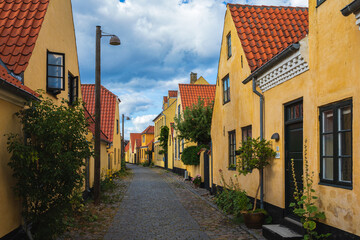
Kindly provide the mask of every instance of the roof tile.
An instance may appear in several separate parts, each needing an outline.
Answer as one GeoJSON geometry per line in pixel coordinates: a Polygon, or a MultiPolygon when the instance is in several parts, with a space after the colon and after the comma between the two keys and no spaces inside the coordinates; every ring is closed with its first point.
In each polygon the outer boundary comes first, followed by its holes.
{"type": "Polygon", "coordinates": [[[141,138],[141,134],[139,133],[130,133],[130,141],[132,144],[132,153],[134,152],[134,148],[137,141],[138,140],[139,142],[141,138]]]}
{"type": "Polygon", "coordinates": [[[233,4],[228,4],[233,20],[237,29],[238,35],[241,42],[251,70],[254,71],[263,65],[276,55],[286,49],[290,44],[298,42],[308,34],[308,9],[299,7],[264,6],[260,6],[233,4]]]}
{"type": "MultiPolygon", "coordinates": [[[[101,85],[101,129],[105,134],[108,138],[111,143],[113,140],[115,120],[116,102],[118,99],[118,97],[107,89],[101,85]]],[[[95,114],[95,84],[81,84],[82,97],[84,102],[87,109],[92,116],[96,115],[95,114]]]]}
{"type": "Polygon", "coordinates": [[[17,75],[25,71],[32,53],[35,46],[35,42],[37,38],[47,10],[49,2],[49,0],[0,0],[0,57],[9,70],[13,71],[17,75]]]}
{"type": "Polygon", "coordinates": [[[154,126],[148,126],[141,134],[141,135],[144,134],[154,134],[154,126]]]}
{"type": "Polygon", "coordinates": [[[215,100],[215,93],[216,85],[208,84],[179,84],[179,90],[182,104],[184,109],[188,107],[191,107],[198,102],[199,97],[205,101],[205,105],[215,100]]]}

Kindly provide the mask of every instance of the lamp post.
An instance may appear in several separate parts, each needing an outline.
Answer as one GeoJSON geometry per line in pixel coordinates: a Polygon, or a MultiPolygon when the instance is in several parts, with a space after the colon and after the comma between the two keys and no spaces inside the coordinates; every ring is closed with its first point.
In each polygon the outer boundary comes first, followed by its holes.
{"type": "Polygon", "coordinates": [[[101,37],[106,36],[111,36],[110,45],[121,45],[120,39],[116,35],[110,34],[102,34],[101,26],[96,26],[96,56],[95,79],[95,153],[94,176],[94,203],[99,205],[100,199],[100,130],[100,119],[101,119],[100,115],[101,111],[100,106],[101,106],[100,102],[101,86],[101,46],[101,37]]]}
{"type": "MultiPolygon", "coordinates": [[[[123,113],[122,115],[122,134],[121,138],[122,136],[121,141],[121,161],[123,161],[124,157],[124,150],[125,146],[124,141],[124,119],[125,117],[123,113]]],[[[131,119],[127,116],[126,115],[126,120],[130,120],[131,119]]]]}

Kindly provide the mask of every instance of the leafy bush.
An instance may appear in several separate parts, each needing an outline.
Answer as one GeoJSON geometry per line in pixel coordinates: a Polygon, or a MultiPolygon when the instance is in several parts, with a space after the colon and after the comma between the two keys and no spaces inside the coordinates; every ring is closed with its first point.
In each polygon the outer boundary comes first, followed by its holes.
{"type": "Polygon", "coordinates": [[[201,149],[201,147],[195,146],[189,146],[191,147],[186,147],[183,151],[181,155],[181,159],[184,164],[187,165],[199,165],[200,163],[200,157],[198,154],[201,149]]]}
{"type": "Polygon", "coordinates": [[[87,122],[84,116],[83,108],[77,103],[71,107],[63,100],[60,106],[56,105],[49,99],[41,99],[41,101],[32,101],[27,103],[27,107],[16,114],[23,127],[23,131],[26,137],[26,141],[22,138],[13,134],[9,134],[8,141],[8,150],[12,155],[9,164],[13,171],[13,176],[16,180],[15,192],[20,198],[22,202],[22,212],[25,222],[25,227],[31,224],[31,231],[35,239],[52,239],[64,231],[66,227],[65,216],[72,213],[72,207],[71,200],[75,191],[83,185],[83,173],[81,169],[84,165],[84,159],[89,158],[92,154],[90,144],[85,137],[88,131],[87,122]]]}
{"type": "Polygon", "coordinates": [[[228,214],[232,214],[238,217],[239,216],[245,211],[249,210],[251,208],[251,204],[249,199],[247,196],[245,191],[237,190],[232,190],[224,189],[221,193],[217,195],[216,199],[216,203],[219,207],[221,209],[226,213],[228,214]]]}
{"type": "Polygon", "coordinates": [[[192,183],[195,185],[199,186],[201,183],[201,177],[202,176],[198,175],[194,178],[191,178],[192,183]]]}
{"type": "Polygon", "coordinates": [[[114,178],[116,178],[116,174],[114,173],[109,169],[106,172],[106,173],[102,180],[100,181],[100,185],[101,191],[113,191],[116,187],[116,185],[114,181],[114,178]]]}

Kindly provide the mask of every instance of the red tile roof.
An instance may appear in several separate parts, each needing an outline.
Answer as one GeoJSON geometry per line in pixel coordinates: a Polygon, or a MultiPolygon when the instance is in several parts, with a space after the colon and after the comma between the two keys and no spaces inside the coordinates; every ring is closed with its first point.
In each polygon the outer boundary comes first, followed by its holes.
{"type": "Polygon", "coordinates": [[[169,89],[168,94],[170,98],[173,97],[177,97],[177,91],[175,90],[170,90],[169,89]]]}
{"type": "Polygon", "coordinates": [[[128,151],[130,147],[130,142],[125,146],[124,151],[127,152],[128,152],[128,151]]]}
{"type": "Polygon", "coordinates": [[[262,6],[258,6],[234,4],[228,4],[228,5],[247,59],[251,70],[254,71],[292,44],[298,42],[308,34],[309,27],[308,18],[308,9],[299,7],[262,6]]]}
{"type": "Polygon", "coordinates": [[[136,144],[136,148],[140,148],[141,146],[141,139],[137,139],[135,140],[136,144]]]}
{"type": "Polygon", "coordinates": [[[132,145],[132,154],[134,151],[134,147],[136,143],[137,138],[139,141],[141,138],[141,134],[139,133],[130,133],[130,141],[132,145]]]}
{"type": "MultiPolygon", "coordinates": [[[[89,125],[88,128],[92,133],[95,137],[95,121],[87,110],[88,109],[84,108],[84,113],[85,117],[87,120],[89,125]]],[[[101,131],[100,134],[100,139],[104,141],[109,142],[109,140],[107,136],[102,132],[104,131],[101,131]]]]}
{"type": "Polygon", "coordinates": [[[204,100],[205,104],[205,105],[215,100],[215,93],[216,85],[208,84],[179,84],[179,91],[183,108],[184,109],[188,108],[186,107],[191,107],[198,102],[199,97],[204,100]]]}
{"type": "Polygon", "coordinates": [[[13,87],[18,89],[26,94],[30,96],[38,97],[40,95],[28,87],[23,85],[20,80],[17,79],[9,74],[7,69],[4,66],[0,65],[0,79],[4,81],[13,87]]]}
{"type": "Polygon", "coordinates": [[[141,135],[144,134],[154,134],[154,126],[148,126],[141,134],[141,135]]]}
{"type": "MultiPolygon", "coordinates": [[[[113,140],[115,122],[116,102],[118,99],[118,97],[107,89],[101,85],[101,128],[108,137],[110,142],[114,141],[113,140]]],[[[95,114],[95,84],[81,84],[82,97],[84,102],[87,109],[92,116],[96,115],[95,114]]]]}
{"type": "Polygon", "coordinates": [[[163,102],[166,103],[168,102],[168,100],[167,96],[163,96],[163,102]]]}
{"type": "Polygon", "coordinates": [[[25,71],[34,48],[42,24],[49,4],[49,0],[0,0],[0,57],[7,67],[17,75],[25,71]]]}

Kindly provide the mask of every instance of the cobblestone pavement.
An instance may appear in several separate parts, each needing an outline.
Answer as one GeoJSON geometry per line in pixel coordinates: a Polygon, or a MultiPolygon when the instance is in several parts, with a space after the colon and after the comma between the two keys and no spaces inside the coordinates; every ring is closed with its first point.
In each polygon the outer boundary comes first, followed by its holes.
{"type": "Polygon", "coordinates": [[[225,216],[197,194],[192,191],[182,182],[177,180],[172,174],[160,169],[152,168],[154,169],[131,165],[127,166],[133,169],[134,175],[133,180],[122,202],[119,210],[114,218],[113,223],[106,235],[104,239],[211,239],[256,239],[253,235],[249,233],[239,225],[233,223],[225,216]]]}

